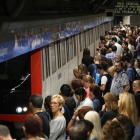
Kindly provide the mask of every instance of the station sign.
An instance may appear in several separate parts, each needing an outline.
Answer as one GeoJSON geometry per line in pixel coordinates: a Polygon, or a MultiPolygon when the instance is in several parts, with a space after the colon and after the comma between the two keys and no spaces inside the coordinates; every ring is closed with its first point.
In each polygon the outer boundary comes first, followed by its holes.
{"type": "Polygon", "coordinates": [[[116,1],[118,2],[114,2],[114,14],[117,15],[122,15],[120,16],[127,15],[139,15],[140,13],[140,1],[138,2],[120,2],[116,1]]]}

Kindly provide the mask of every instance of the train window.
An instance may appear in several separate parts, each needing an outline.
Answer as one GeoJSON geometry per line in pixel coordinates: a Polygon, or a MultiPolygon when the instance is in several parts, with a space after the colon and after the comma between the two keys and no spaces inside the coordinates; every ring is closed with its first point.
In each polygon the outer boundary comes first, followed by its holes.
{"type": "Polygon", "coordinates": [[[78,35],[79,40],[79,44],[80,46],[79,45],[80,49],[80,53],[82,50],[82,46],[81,39],[81,35],[82,34],[78,35]]]}
{"type": "Polygon", "coordinates": [[[42,59],[42,76],[43,82],[45,79],[44,66],[44,54],[43,56],[44,52],[43,54],[44,49],[43,48],[41,52],[42,54],[41,53],[42,59]]]}
{"type": "Polygon", "coordinates": [[[55,48],[55,44],[54,43],[50,45],[50,53],[51,57],[50,55],[51,61],[52,74],[54,74],[56,71],[56,61],[55,48]]]}
{"type": "Polygon", "coordinates": [[[68,60],[72,60],[73,58],[73,49],[72,38],[70,37],[68,41],[69,43],[69,57],[70,59],[68,60]]]}
{"type": "Polygon", "coordinates": [[[62,60],[62,65],[63,67],[66,63],[65,50],[65,41],[64,40],[60,42],[61,50],[61,55],[62,57],[61,56],[62,60]]]}
{"type": "Polygon", "coordinates": [[[87,37],[88,42],[88,46],[90,46],[90,30],[88,30],[87,34],[88,32],[88,39],[87,37]]]}
{"type": "Polygon", "coordinates": [[[101,34],[100,30],[101,26],[99,24],[98,29],[99,34],[98,38],[98,40],[101,34]]]}
{"type": "Polygon", "coordinates": [[[85,34],[84,31],[81,35],[81,40],[82,50],[84,50],[85,46],[85,34]]]}
{"type": "Polygon", "coordinates": [[[99,34],[98,25],[96,28],[96,40],[98,40],[99,36],[99,34]]]}
{"type": "Polygon", "coordinates": [[[88,45],[88,31],[86,31],[85,34],[85,42],[86,46],[85,46],[87,49],[88,45]]]}
{"type": "Polygon", "coordinates": [[[95,28],[93,28],[92,31],[93,36],[92,37],[92,41],[95,42],[95,31],[94,33],[95,28]]]}
{"type": "Polygon", "coordinates": [[[94,36],[93,31],[93,27],[91,30],[91,43],[95,42],[94,41],[93,36],[94,36]]]}
{"type": "Polygon", "coordinates": [[[70,60],[69,55],[69,42],[67,37],[66,39],[66,49],[67,55],[66,53],[67,61],[68,62],[70,60]]]}
{"type": "Polygon", "coordinates": [[[61,68],[61,61],[60,48],[60,41],[57,41],[57,57],[58,69],[61,68]]]}
{"type": "Polygon", "coordinates": [[[45,54],[46,62],[46,77],[47,79],[50,75],[50,65],[49,52],[49,47],[47,46],[45,50],[45,54]]]}
{"type": "Polygon", "coordinates": [[[95,29],[96,41],[98,38],[98,34],[97,27],[96,25],[95,29]]]}
{"type": "Polygon", "coordinates": [[[73,36],[72,39],[74,51],[74,56],[76,56],[76,36],[73,36]]]}
{"type": "Polygon", "coordinates": [[[86,33],[84,31],[83,36],[83,43],[84,45],[83,48],[84,46],[83,51],[85,47],[86,49],[86,33]]]}

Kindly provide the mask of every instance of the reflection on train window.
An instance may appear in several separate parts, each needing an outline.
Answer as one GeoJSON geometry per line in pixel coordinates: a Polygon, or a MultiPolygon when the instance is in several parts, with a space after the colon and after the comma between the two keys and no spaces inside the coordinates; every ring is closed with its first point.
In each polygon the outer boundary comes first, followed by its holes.
{"type": "Polygon", "coordinates": [[[87,31],[87,35],[88,47],[90,44],[90,30],[87,31]]]}
{"type": "Polygon", "coordinates": [[[86,49],[86,32],[82,33],[84,34],[83,38],[84,40],[84,44],[83,42],[84,46],[83,51],[85,47],[86,49]]]}
{"type": "Polygon", "coordinates": [[[94,33],[95,28],[93,28],[92,31],[93,36],[92,37],[92,41],[95,42],[95,31],[94,33]]]}
{"type": "Polygon", "coordinates": [[[90,46],[93,42],[93,33],[91,28],[90,33],[90,46]]]}
{"type": "Polygon", "coordinates": [[[51,63],[52,69],[52,73],[53,75],[56,71],[56,58],[55,51],[55,47],[54,43],[50,45],[50,53],[51,57],[50,55],[51,59],[51,63]]]}
{"type": "Polygon", "coordinates": [[[58,69],[61,68],[61,61],[60,48],[60,41],[57,41],[57,57],[58,69]]]}
{"type": "Polygon", "coordinates": [[[44,57],[43,53],[44,49],[43,48],[41,52],[42,60],[42,76],[43,82],[45,78],[44,69],[44,57]]]}
{"type": "Polygon", "coordinates": [[[67,37],[66,40],[66,51],[67,63],[69,60],[69,46],[68,43],[69,45],[68,39],[67,37]]]}
{"type": "Polygon", "coordinates": [[[98,40],[98,27],[96,26],[95,30],[96,40],[98,40]]]}
{"type": "Polygon", "coordinates": [[[69,57],[71,61],[73,58],[73,49],[72,38],[70,36],[68,43],[69,41],[69,57]]]}
{"type": "Polygon", "coordinates": [[[45,50],[45,54],[46,64],[46,77],[47,79],[50,75],[50,65],[49,52],[49,47],[47,46],[45,50]]]}
{"type": "MultiPolygon", "coordinates": [[[[76,35],[76,40],[77,48],[76,46],[77,52],[76,52],[77,54],[80,48],[79,47],[81,46],[79,40],[79,35],[80,34],[76,35]]],[[[80,51],[81,53],[81,50],[80,51]]]]}
{"type": "Polygon", "coordinates": [[[77,48],[76,41],[76,36],[73,36],[72,39],[74,51],[74,56],[76,56],[76,46],[77,48]]]}
{"type": "Polygon", "coordinates": [[[79,42],[80,52],[82,51],[82,47],[81,38],[81,34],[79,34],[78,37],[79,38],[79,42]]]}
{"type": "Polygon", "coordinates": [[[64,40],[60,42],[61,48],[61,55],[62,57],[61,56],[62,60],[62,65],[63,67],[66,63],[65,50],[65,41],[64,40]]]}
{"type": "Polygon", "coordinates": [[[87,34],[87,30],[85,33],[85,47],[88,47],[88,42],[87,37],[88,39],[87,34]]]}

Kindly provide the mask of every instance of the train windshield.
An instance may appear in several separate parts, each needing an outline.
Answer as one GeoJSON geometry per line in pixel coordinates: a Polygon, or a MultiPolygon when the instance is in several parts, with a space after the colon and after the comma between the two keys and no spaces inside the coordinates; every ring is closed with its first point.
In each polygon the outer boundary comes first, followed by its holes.
{"type": "Polygon", "coordinates": [[[0,114],[22,114],[27,113],[28,109],[28,106],[29,98],[31,94],[31,90],[30,65],[30,53],[28,53],[14,58],[10,60],[0,63],[0,114]]]}

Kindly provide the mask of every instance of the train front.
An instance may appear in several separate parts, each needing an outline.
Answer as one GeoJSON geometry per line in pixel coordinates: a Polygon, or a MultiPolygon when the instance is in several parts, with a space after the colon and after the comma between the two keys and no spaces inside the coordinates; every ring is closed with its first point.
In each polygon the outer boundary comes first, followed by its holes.
{"type": "Polygon", "coordinates": [[[8,126],[11,132],[14,137],[18,137],[19,134],[20,136],[22,132],[21,128],[22,129],[23,122],[24,122],[26,117],[29,113],[29,99],[31,95],[31,82],[30,63],[30,53],[27,53],[4,62],[0,63],[0,124],[4,124],[8,126]]]}

